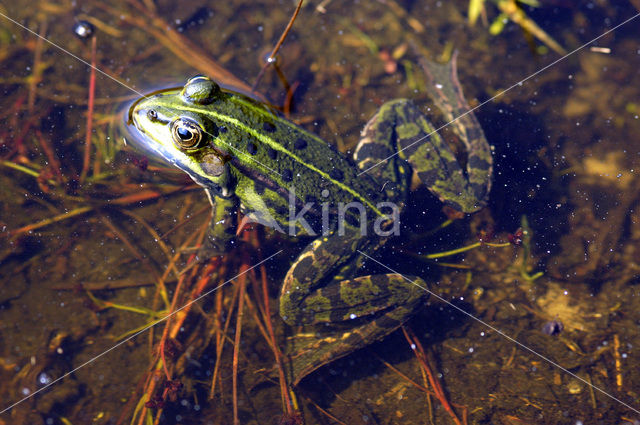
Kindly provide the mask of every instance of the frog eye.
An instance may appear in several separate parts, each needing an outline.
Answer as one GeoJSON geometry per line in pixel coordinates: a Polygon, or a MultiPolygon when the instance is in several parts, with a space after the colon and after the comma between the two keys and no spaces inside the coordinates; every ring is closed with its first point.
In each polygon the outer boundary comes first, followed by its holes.
{"type": "Polygon", "coordinates": [[[206,76],[198,75],[187,81],[181,93],[181,95],[185,101],[202,105],[210,104],[221,94],[220,87],[213,81],[206,76]]]}
{"type": "Polygon", "coordinates": [[[179,149],[190,150],[197,149],[203,137],[201,127],[193,120],[186,118],[178,118],[171,123],[171,132],[174,143],[179,149]]]}

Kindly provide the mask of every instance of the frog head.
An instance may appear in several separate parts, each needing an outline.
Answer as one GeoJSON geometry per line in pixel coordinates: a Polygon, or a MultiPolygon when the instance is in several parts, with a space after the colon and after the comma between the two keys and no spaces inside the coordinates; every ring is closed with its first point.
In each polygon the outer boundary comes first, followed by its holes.
{"type": "Polygon", "coordinates": [[[184,87],[162,90],[143,97],[134,103],[129,110],[129,123],[134,125],[142,137],[140,142],[144,148],[158,154],[172,164],[186,172],[194,181],[221,196],[230,196],[233,192],[228,163],[230,159],[229,153],[220,147],[220,126],[211,116],[209,111],[213,104],[224,100],[225,95],[216,83],[204,76],[196,76],[187,81],[184,87]]]}

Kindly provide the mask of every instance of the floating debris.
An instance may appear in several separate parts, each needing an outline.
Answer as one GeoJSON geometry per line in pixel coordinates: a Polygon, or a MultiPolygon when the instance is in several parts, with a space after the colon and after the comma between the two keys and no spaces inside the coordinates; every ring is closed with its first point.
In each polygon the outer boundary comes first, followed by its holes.
{"type": "Polygon", "coordinates": [[[94,35],[95,27],[89,21],[80,20],[74,25],[73,30],[74,34],[81,39],[87,39],[94,35]]]}

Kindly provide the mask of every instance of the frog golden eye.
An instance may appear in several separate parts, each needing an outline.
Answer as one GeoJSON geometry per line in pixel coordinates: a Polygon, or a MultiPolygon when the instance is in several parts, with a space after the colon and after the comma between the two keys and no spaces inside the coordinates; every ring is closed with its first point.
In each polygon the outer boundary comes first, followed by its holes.
{"type": "Polygon", "coordinates": [[[172,138],[176,146],[181,149],[187,150],[191,150],[199,148],[199,144],[203,138],[201,127],[193,120],[186,118],[178,118],[171,123],[171,130],[172,138]]]}

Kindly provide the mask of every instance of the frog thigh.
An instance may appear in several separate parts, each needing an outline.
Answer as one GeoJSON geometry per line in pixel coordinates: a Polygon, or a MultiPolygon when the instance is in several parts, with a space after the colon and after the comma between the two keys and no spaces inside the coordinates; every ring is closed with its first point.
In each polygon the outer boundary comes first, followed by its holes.
{"type": "MultiPolygon", "coordinates": [[[[346,330],[322,333],[323,337],[306,340],[294,337],[288,344],[287,352],[296,354],[291,357],[293,380],[294,386],[307,375],[324,365],[329,363],[388,335],[399,327],[410,317],[420,301],[426,298],[428,294],[417,286],[426,287],[426,283],[419,278],[409,277],[413,283],[409,282],[400,275],[396,274],[365,276],[341,283],[341,291],[345,292],[345,287],[352,286],[349,291],[358,291],[358,286],[377,279],[379,283],[385,282],[394,294],[405,292],[404,301],[396,300],[400,303],[372,317],[359,317],[351,320],[355,326],[346,330]]],[[[341,319],[349,312],[346,310],[339,315],[341,319]]]]}
{"type": "MultiPolygon", "coordinates": [[[[285,277],[280,294],[280,314],[287,323],[294,324],[300,324],[297,320],[305,299],[315,292],[322,283],[341,273],[351,273],[353,269],[352,265],[358,263],[360,255],[356,250],[376,250],[375,240],[363,238],[354,230],[348,232],[344,235],[333,233],[326,237],[317,239],[311,242],[292,264],[285,277]]],[[[316,302],[322,302],[318,298],[316,302]]]]}
{"type": "Polygon", "coordinates": [[[473,113],[464,96],[462,87],[457,76],[457,55],[455,52],[448,64],[437,64],[421,57],[420,62],[427,78],[427,91],[433,102],[443,114],[446,121],[464,144],[468,154],[467,167],[467,174],[469,182],[477,199],[483,200],[487,197],[491,187],[491,177],[493,173],[493,167],[492,150],[477,119],[473,113]]]}
{"type": "Polygon", "coordinates": [[[300,324],[335,323],[347,321],[368,316],[386,311],[393,314],[388,318],[395,318],[398,322],[395,327],[399,326],[404,319],[404,314],[410,314],[416,302],[424,296],[424,291],[404,279],[400,274],[379,274],[340,280],[338,276],[321,288],[298,300],[297,304],[284,306],[289,321],[300,324]]]}

